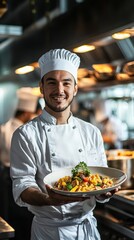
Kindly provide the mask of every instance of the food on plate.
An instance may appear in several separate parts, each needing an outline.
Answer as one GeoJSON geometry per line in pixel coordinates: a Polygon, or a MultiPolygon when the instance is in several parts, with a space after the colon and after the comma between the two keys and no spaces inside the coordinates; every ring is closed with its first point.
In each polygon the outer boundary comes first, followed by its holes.
{"type": "Polygon", "coordinates": [[[113,186],[114,182],[114,179],[107,176],[103,176],[97,173],[91,173],[90,170],[85,162],[81,162],[73,168],[71,172],[73,174],[70,176],[66,176],[61,178],[57,181],[55,182],[54,187],[56,189],[64,191],[77,192],[85,192],[95,190],[100,190],[113,186]]]}
{"type": "Polygon", "coordinates": [[[128,150],[125,150],[123,151],[118,151],[117,154],[119,156],[125,156],[134,157],[134,151],[129,150],[131,151],[128,150]]]}

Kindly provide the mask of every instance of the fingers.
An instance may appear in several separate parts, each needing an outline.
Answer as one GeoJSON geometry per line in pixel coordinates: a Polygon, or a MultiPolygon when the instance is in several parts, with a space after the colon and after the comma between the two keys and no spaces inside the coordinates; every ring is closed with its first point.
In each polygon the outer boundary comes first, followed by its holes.
{"type": "Polygon", "coordinates": [[[46,184],[45,185],[47,189],[51,189],[52,187],[50,185],[46,184]]]}
{"type": "Polygon", "coordinates": [[[97,195],[96,198],[96,199],[100,200],[104,200],[110,198],[117,192],[121,189],[121,186],[119,186],[119,187],[111,191],[101,195],[97,195]]]}
{"type": "Polygon", "coordinates": [[[91,198],[88,196],[88,198],[86,194],[79,197],[67,195],[62,195],[54,192],[50,186],[46,184],[45,187],[46,185],[46,189],[48,194],[51,199],[55,199],[55,201],[58,201],[59,205],[70,203],[75,202],[83,201],[91,198]]]}

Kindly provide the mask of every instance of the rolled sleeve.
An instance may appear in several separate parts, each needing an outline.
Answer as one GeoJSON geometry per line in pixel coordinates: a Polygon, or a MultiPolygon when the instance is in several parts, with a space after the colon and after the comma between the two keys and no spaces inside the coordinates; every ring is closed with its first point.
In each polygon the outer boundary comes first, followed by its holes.
{"type": "Polygon", "coordinates": [[[10,171],[10,175],[12,179],[13,185],[13,194],[15,202],[19,205],[22,206],[27,205],[21,200],[20,195],[24,190],[30,187],[32,187],[39,188],[39,187],[36,182],[35,177],[37,169],[36,170],[35,158],[34,154],[33,147],[30,141],[27,141],[27,136],[24,136],[24,133],[19,129],[17,129],[14,133],[12,138],[10,156],[11,160],[10,171]]]}

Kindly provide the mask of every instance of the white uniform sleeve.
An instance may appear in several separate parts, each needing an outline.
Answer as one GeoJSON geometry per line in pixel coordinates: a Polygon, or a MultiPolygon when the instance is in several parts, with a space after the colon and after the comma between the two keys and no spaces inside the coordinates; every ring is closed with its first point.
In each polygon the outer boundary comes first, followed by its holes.
{"type": "Polygon", "coordinates": [[[17,129],[14,133],[12,139],[11,146],[11,150],[10,154],[11,160],[10,175],[12,179],[13,183],[13,193],[14,199],[17,204],[21,206],[28,205],[25,203],[21,201],[20,195],[23,191],[29,187],[34,187],[39,188],[35,181],[36,167],[34,154],[33,147],[31,143],[26,137],[23,132],[22,133],[20,129],[17,129]]]}

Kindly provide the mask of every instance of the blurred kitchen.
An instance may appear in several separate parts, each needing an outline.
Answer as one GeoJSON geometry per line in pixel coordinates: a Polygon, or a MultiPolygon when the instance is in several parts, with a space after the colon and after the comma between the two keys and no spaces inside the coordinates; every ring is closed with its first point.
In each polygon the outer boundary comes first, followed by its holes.
{"type": "Polygon", "coordinates": [[[16,101],[16,90],[22,87],[32,87],[34,94],[40,96],[38,85],[40,75],[37,61],[40,56],[51,48],[65,48],[75,52],[81,57],[81,65],[78,74],[78,81],[79,91],[73,102],[72,109],[73,114],[87,121],[97,125],[95,114],[94,102],[98,99],[105,100],[112,115],[120,120],[122,129],[121,148],[111,149],[106,148],[106,152],[109,166],[118,168],[126,172],[129,177],[122,187],[122,190],[105,205],[101,212],[102,204],[96,211],[96,215],[102,235],[102,239],[116,239],[125,240],[134,239],[134,137],[134,0],[99,0],[33,0],[1,0],[0,3],[0,125],[6,122],[13,116],[17,102],[16,101]]]}

